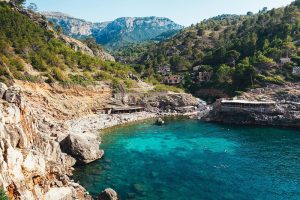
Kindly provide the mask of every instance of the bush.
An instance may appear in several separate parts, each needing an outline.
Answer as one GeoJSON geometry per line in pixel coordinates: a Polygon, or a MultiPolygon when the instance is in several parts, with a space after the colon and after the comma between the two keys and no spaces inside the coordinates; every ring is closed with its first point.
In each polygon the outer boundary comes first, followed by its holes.
{"type": "Polygon", "coordinates": [[[69,80],[65,73],[60,69],[56,67],[54,67],[52,71],[53,75],[53,77],[57,80],[61,82],[67,82],[69,80]]]}
{"type": "Polygon", "coordinates": [[[170,91],[178,93],[182,93],[183,91],[182,89],[172,86],[170,86],[162,84],[158,84],[157,86],[156,84],[154,91],[159,92],[166,92],[170,91]]]}
{"type": "Polygon", "coordinates": [[[9,200],[9,199],[6,194],[4,190],[2,189],[0,189],[0,200],[9,200]]]}

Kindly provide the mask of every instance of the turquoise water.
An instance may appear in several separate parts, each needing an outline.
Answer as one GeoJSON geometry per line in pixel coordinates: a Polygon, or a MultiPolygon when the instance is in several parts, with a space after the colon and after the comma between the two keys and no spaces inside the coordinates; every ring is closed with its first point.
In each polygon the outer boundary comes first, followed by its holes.
{"type": "Polygon", "coordinates": [[[115,189],[123,200],[129,199],[142,200],[220,200],[228,199],[247,200],[257,199],[266,200],[271,199],[300,200],[300,131],[296,129],[289,129],[258,127],[229,126],[212,124],[191,120],[177,120],[168,122],[165,126],[159,127],[150,122],[113,129],[104,135],[101,147],[106,151],[103,159],[86,166],[78,167],[75,172],[74,179],[79,181],[92,195],[96,195],[105,188],[110,187],[115,189]]]}

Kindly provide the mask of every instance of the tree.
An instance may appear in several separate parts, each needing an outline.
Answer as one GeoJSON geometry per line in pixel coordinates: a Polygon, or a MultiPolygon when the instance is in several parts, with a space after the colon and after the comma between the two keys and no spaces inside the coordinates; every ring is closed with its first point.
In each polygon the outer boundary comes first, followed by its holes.
{"type": "Polygon", "coordinates": [[[26,0],[11,0],[11,2],[12,2],[19,6],[23,6],[25,4],[26,0]]]}
{"type": "Polygon", "coordinates": [[[255,68],[251,65],[249,64],[249,60],[246,60],[241,63],[237,65],[233,75],[233,82],[236,87],[237,90],[245,89],[254,84],[254,80],[253,80],[255,76],[255,68]]]}
{"type": "Polygon", "coordinates": [[[33,12],[37,12],[38,8],[36,4],[34,3],[30,3],[27,8],[29,10],[33,12]]]}
{"type": "Polygon", "coordinates": [[[283,46],[282,46],[284,50],[285,56],[288,57],[296,51],[297,49],[296,45],[295,45],[293,41],[292,43],[292,38],[289,36],[288,36],[286,41],[283,42],[283,46]]]}
{"type": "Polygon", "coordinates": [[[226,56],[230,65],[233,66],[237,65],[236,64],[236,61],[239,59],[240,55],[240,53],[235,50],[230,50],[232,51],[228,51],[226,54],[226,56]]]}
{"type": "Polygon", "coordinates": [[[232,82],[232,75],[234,71],[234,69],[227,65],[223,64],[224,65],[221,65],[217,71],[216,76],[217,74],[218,82],[227,84],[231,84],[232,82]]]}
{"type": "Polygon", "coordinates": [[[170,60],[170,62],[172,66],[172,70],[176,71],[177,72],[184,71],[191,67],[191,63],[189,61],[184,58],[180,56],[176,55],[177,56],[173,56],[170,60]]]}
{"type": "Polygon", "coordinates": [[[265,39],[263,45],[263,50],[267,50],[269,48],[270,44],[269,40],[267,39],[265,39]]]}
{"type": "Polygon", "coordinates": [[[253,16],[254,15],[253,12],[249,11],[248,13],[247,11],[247,16],[253,16]]]}
{"type": "Polygon", "coordinates": [[[263,7],[263,9],[259,12],[261,13],[265,13],[269,10],[268,9],[267,7],[263,7]]]}

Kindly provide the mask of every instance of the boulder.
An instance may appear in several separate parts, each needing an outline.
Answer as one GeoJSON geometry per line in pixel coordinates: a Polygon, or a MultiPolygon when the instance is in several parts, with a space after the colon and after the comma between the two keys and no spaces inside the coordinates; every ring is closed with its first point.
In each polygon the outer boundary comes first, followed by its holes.
{"type": "Polygon", "coordinates": [[[108,188],[106,189],[98,196],[98,200],[118,200],[118,197],[116,191],[112,190],[114,189],[108,188]]]}
{"type": "Polygon", "coordinates": [[[157,125],[161,126],[165,124],[165,122],[162,118],[158,118],[156,122],[156,126],[157,125]]]}
{"type": "Polygon", "coordinates": [[[6,91],[4,96],[4,100],[5,100],[10,103],[14,103],[18,105],[21,105],[21,91],[20,87],[12,86],[13,87],[9,87],[6,91]]]}
{"type": "Polygon", "coordinates": [[[0,95],[1,99],[2,99],[5,93],[8,88],[4,83],[0,82],[0,95]]]}
{"type": "Polygon", "coordinates": [[[69,134],[60,144],[62,151],[70,155],[75,158],[77,162],[86,164],[94,161],[101,158],[103,156],[104,152],[104,151],[99,149],[100,141],[96,138],[91,137],[87,135],[85,135],[69,134]]]}
{"type": "Polygon", "coordinates": [[[72,196],[72,189],[68,187],[62,187],[60,188],[52,188],[45,194],[45,198],[43,199],[48,200],[70,200],[75,199],[72,196]]]}

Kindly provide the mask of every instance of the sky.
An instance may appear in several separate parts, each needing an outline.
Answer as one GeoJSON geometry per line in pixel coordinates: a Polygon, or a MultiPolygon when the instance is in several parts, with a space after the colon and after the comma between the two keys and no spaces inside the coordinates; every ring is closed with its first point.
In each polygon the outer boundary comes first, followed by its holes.
{"type": "Polygon", "coordinates": [[[249,11],[256,13],[264,7],[268,7],[269,9],[287,5],[293,1],[291,0],[27,0],[27,3],[36,3],[39,11],[57,11],[65,13],[77,18],[84,19],[93,22],[98,22],[111,21],[120,17],[141,17],[150,16],[167,17],[179,24],[186,26],[197,23],[205,19],[222,14],[245,14],[249,11]]]}

